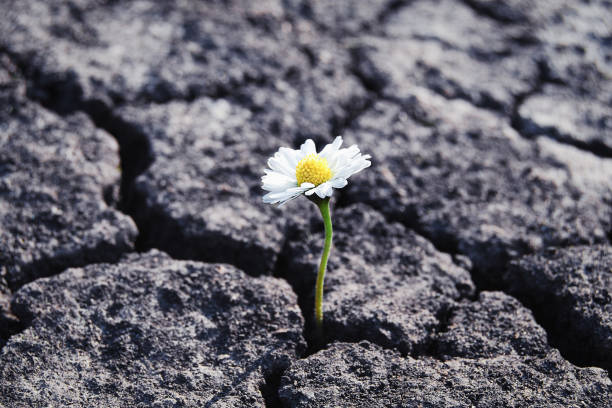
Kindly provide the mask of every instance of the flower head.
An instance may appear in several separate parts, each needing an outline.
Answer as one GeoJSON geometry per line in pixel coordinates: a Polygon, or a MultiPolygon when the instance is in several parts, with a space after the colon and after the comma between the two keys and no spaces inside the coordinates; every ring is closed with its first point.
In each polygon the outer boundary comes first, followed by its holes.
{"type": "Polygon", "coordinates": [[[268,192],[263,198],[264,203],[277,203],[281,205],[303,194],[310,196],[314,194],[323,199],[332,195],[333,188],[342,188],[347,185],[347,178],[370,166],[370,155],[362,155],[358,147],[354,145],[348,148],[340,148],[343,141],[339,135],[333,142],[327,145],[318,154],[314,142],[310,139],[306,140],[298,150],[282,147],[268,161],[269,169],[265,169],[265,174],[262,178],[262,188],[268,192]]]}

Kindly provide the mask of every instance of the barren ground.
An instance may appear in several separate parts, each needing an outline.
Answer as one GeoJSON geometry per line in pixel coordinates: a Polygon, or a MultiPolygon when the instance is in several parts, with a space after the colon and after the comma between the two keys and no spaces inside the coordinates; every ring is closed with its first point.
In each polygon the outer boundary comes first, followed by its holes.
{"type": "Polygon", "coordinates": [[[451,0],[228,0],[224,1],[0,0],[0,407],[611,407],[612,399],[612,7],[611,1],[451,0]],[[299,199],[280,209],[262,203],[260,181],[267,158],[281,146],[297,147],[308,137],[321,146],[338,135],[372,155],[372,167],[357,175],[333,197],[334,243],[326,283],[324,340],[312,338],[314,281],[323,239],[322,223],[313,204],[299,199]]]}

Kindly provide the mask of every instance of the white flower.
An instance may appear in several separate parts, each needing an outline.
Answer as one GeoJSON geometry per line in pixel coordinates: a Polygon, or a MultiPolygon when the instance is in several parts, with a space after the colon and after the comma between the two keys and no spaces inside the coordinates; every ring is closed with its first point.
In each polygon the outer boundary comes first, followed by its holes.
{"type": "Polygon", "coordinates": [[[333,143],[326,145],[321,152],[317,154],[314,142],[310,139],[306,140],[298,150],[282,147],[268,161],[269,169],[265,169],[265,174],[262,178],[262,188],[269,192],[262,197],[265,203],[278,203],[283,204],[303,194],[307,196],[315,194],[322,199],[332,195],[333,188],[342,188],[347,185],[347,178],[370,166],[370,155],[362,155],[358,147],[354,145],[348,148],[339,148],[342,144],[342,137],[338,136],[333,143]]]}

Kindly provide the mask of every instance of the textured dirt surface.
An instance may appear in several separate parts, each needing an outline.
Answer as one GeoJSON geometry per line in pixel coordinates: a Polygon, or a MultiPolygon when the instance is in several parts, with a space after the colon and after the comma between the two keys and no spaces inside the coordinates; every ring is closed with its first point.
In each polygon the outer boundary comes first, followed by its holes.
{"type": "MultiPolygon", "coordinates": [[[[397,349],[406,354],[424,354],[431,348],[432,339],[437,333],[457,301],[463,298],[473,296],[475,289],[468,271],[454,263],[449,255],[438,252],[431,243],[399,224],[387,222],[382,215],[363,205],[353,205],[336,211],[333,216],[335,224],[334,243],[337,256],[332,257],[328,265],[329,275],[326,281],[326,295],[324,307],[325,321],[325,330],[328,340],[353,340],[368,339],[385,347],[397,349]]],[[[287,244],[287,264],[280,267],[280,272],[293,286],[297,293],[305,294],[302,305],[307,319],[312,316],[306,312],[314,308],[314,288],[319,257],[322,246],[320,228],[312,230],[298,228],[287,244]]],[[[320,227],[316,217],[312,217],[311,225],[320,227]]]]}
{"type": "Polygon", "coordinates": [[[122,253],[133,251],[137,230],[131,218],[113,208],[118,199],[120,176],[118,148],[116,140],[106,132],[95,127],[84,113],[77,113],[63,118],[24,98],[24,83],[8,59],[2,58],[0,68],[0,99],[3,107],[0,111],[0,243],[0,340],[19,328],[18,320],[11,313],[9,304],[11,291],[34,279],[58,273],[70,266],[84,265],[95,262],[116,261],[122,253]]]}
{"type": "Polygon", "coordinates": [[[607,407],[611,405],[612,237],[612,5],[609,1],[453,0],[308,0],[220,1],[0,0],[0,285],[0,406],[300,407],[325,406],[512,406],[607,407]],[[303,198],[279,209],[262,203],[260,181],[267,158],[281,146],[297,147],[309,136],[320,146],[338,135],[372,156],[372,167],[357,175],[331,200],[335,234],[325,293],[325,337],[313,336],[313,286],[324,234],[316,208],[303,198]]]}
{"type": "Polygon", "coordinates": [[[16,336],[4,347],[0,375],[1,403],[7,406],[58,406],[81,405],[118,407],[147,405],[199,407],[208,405],[264,407],[265,378],[284,369],[306,345],[302,337],[302,317],[287,283],[270,277],[254,280],[232,266],[173,260],[161,252],[153,251],[140,255],[132,255],[113,265],[99,264],[80,269],[70,269],[56,277],[39,280],[22,288],[13,300],[13,310],[30,325],[24,332],[16,336]]]}
{"type": "Polygon", "coordinates": [[[477,277],[484,285],[493,286],[499,281],[506,261],[522,253],[538,251],[547,246],[563,246],[572,244],[606,242],[611,225],[612,188],[609,182],[612,171],[612,162],[543,137],[530,141],[524,139],[498,114],[476,108],[459,99],[449,101],[422,88],[414,88],[408,111],[391,102],[378,102],[361,116],[347,133],[347,139],[378,152],[380,164],[361,178],[366,180],[352,186],[348,191],[350,201],[365,201],[391,218],[408,224],[426,235],[445,250],[466,255],[473,261],[477,277]]]}
{"type": "Polygon", "coordinates": [[[504,279],[508,282],[509,291],[526,302],[539,314],[541,319],[550,325],[549,329],[560,342],[557,346],[569,351],[584,364],[591,364],[596,361],[610,371],[612,367],[612,248],[608,246],[594,246],[592,247],[576,247],[564,249],[550,249],[542,254],[526,256],[512,263],[504,279]]]}
{"type": "MultiPolygon", "coordinates": [[[[283,217],[281,211],[261,201],[261,167],[283,142],[275,137],[262,138],[251,123],[254,117],[249,110],[223,99],[214,100],[204,97],[190,103],[175,102],[143,108],[129,107],[118,109],[117,114],[119,118],[135,127],[143,134],[152,135],[150,142],[151,154],[155,159],[151,166],[135,180],[129,205],[140,228],[142,246],[161,248],[176,257],[205,260],[211,262],[228,262],[236,265],[253,275],[271,274],[282,246],[287,217],[283,217]]],[[[302,209],[310,208],[302,202],[302,209]]]]}
{"type": "Polygon", "coordinates": [[[543,357],[530,357],[504,356],[488,359],[456,359],[445,361],[402,357],[396,352],[382,349],[365,341],[364,343],[336,343],[329,348],[295,364],[282,379],[280,393],[281,399],[285,407],[394,407],[398,406],[417,407],[480,407],[501,406],[505,407],[544,406],[559,408],[569,406],[593,406],[604,407],[610,404],[610,381],[601,370],[570,366],[555,350],[543,357]]]}

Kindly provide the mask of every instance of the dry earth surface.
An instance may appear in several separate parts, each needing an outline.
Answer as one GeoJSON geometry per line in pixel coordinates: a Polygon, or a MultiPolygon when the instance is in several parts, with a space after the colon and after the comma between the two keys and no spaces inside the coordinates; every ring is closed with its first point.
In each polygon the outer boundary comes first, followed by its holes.
{"type": "Polygon", "coordinates": [[[224,1],[0,0],[0,399],[0,407],[93,407],[611,407],[612,395],[612,3],[608,0],[555,1],[515,0],[228,0],[224,1]],[[307,137],[323,145],[339,134],[371,155],[373,164],[333,197],[335,239],[326,282],[324,339],[313,337],[313,285],[324,232],[315,207],[306,200],[296,200],[281,209],[262,204],[260,180],[267,158],[281,146],[297,147],[307,137]]]}

